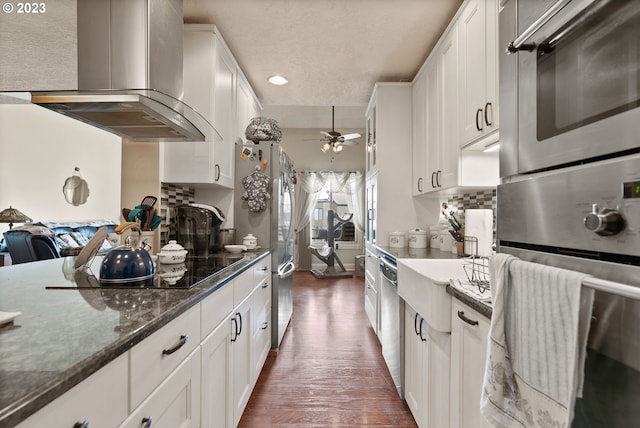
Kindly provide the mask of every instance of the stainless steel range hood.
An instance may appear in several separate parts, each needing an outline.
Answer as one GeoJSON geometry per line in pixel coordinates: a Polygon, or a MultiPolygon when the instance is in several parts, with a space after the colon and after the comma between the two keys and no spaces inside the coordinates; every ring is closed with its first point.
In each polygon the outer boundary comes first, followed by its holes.
{"type": "Polygon", "coordinates": [[[182,0],[82,0],[77,2],[78,52],[78,91],[32,91],[33,103],[116,134],[134,141],[207,141],[217,139],[219,135],[210,123],[181,100],[183,84],[183,23],[182,0]]]}

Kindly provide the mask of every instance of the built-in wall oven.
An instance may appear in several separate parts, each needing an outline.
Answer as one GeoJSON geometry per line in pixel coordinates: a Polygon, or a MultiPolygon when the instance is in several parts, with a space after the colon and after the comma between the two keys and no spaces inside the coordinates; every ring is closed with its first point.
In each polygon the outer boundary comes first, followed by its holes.
{"type": "Polygon", "coordinates": [[[517,119],[519,131],[518,158],[518,174],[605,156],[620,155],[627,151],[637,149],[640,124],[640,0],[562,0],[551,3],[538,0],[520,0],[518,4],[517,35],[506,48],[517,55],[518,92],[517,119]],[[546,3],[547,9],[535,19],[541,5],[546,3]]]}
{"type": "Polygon", "coordinates": [[[497,191],[497,230],[498,252],[512,254],[524,260],[591,274],[583,286],[596,289],[588,343],[583,397],[577,400],[572,428],[640,427],[640,323],[640,85],[640,0],[501,0],[500,21],[500,66],[501,182],[497,191]]]}
{"type": "Polygon", "coordinates": [[[388,368],[400,397],[404,399],[403,390],[404,362],[404,301],[398,296],[397,260],[381,252],[379,257],[380,275],[380,318],[378,335],[381,345],[384,360],[388,368]]]}

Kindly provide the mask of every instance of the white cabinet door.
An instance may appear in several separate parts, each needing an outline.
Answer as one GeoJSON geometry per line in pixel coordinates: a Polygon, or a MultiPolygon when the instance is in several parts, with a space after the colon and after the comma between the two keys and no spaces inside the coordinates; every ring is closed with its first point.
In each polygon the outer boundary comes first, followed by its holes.
{"type": "Polygon", "coordinates": [[[271,294],[272,296],[271,277],[262,281],[259,286],[255,289],[251,297],[252,313],[254,314],[251,328],[252,340],[251,347],[252,375],[251,382],[254,386],[256,382],[271,348],[271,294]]]}
{"type": "Polygon", "coordinates": [[[199,347],[179,365],[142,404],[136,408],[120,427],[125,428],[138,428],[147,426],[155,428],[200,428],[200,368],[201,364],[200,351],[199,347]]]}
{"type": "Polygon", "coordinates": [[[420,326],[424,324],[424,320],[419,315],[409,304],[405,304],[405,378],[404,393],[407,404],[411,411],[418,426],[423,427],[424,425],[426,382],[425,373],[423,365],[426,356],[423,353],[425,348],[422,342],[422,338],[426,339],[424,335],[420,337],[420,326]]]}
{"type": "Polygon", "coordinates": [[[246,128],[249,124],[252,118],[260,116],[261,108],[254,95],[248,83],[240,74],[237,79],[236,100],[236,122],[235,143],[239,140],[243,142],[246,140],[245,134],[246,128]]]}
{"type": "Polygon", "coordinates": [[[377,109],[374,102],[370,107],[366,117],[366,175],[375,174],[377,171],[377,128],[376,130],[377,122],[377,109]]]}
{"type": "Polygon", "coordinates": [[[452,304],[452,321],[451,372],[451,426],[470,428],[482,427],[486,426],[480,412],[480,399],[484,373],[489,325],[489,320],[455,298],[452,304]]]}
{"type": "Polygon", "coordinates": [[[252,391],[252,374],[253,368],[251,360],[251,342],[252,338],[251,331],[252,318],[251,303],[251,299],[247,298],[236,308],[231,320],[231,346],[232,400],[234,420],[234,427],[238,424],[252,391]]]}
{"type": "Polygon", "coordinates": [[[427,168],[427,82],[428,73],[424,69],[414,80],[412,88],[412,127],[413,131],[412,138],[412,192],[414,196],[423,194],[427,189],[428,182],[427,177],[428,173],[427,168]]]}
{"type": "Polygon", "coordinates": [[[470,0],[463,9],[459,17],[460,43],[460,103],[461,137],[458,143],[463,146],[477,139],[498,129],[497,74],[497,0],[470,0]]]}
{"type": "Polygon", "coordinates": [[[216,40],[213,97],[213,123],[216,129],[220,134],[223,140],[214,142],[212,161],[213,167],[213,182],[226,187],[233,188],[234,168],[233,158],[235,150],[234,114],[235,104],[237,71],[234,59],[227,50],[219,35],[215,34],[216,40]]]}
{"type": "Polygon", "coordinates": [[[425,119],[427,150],[426,156],[427,168],[427,174],[426,192],[438,190],[439,186],[437,181],[438,173],[441,169],[443,164],[443,151],[441,145],[440,135],[441,121],[439,83],[439,64],[438,57],[436,54],[425,66],[424,72],[426,77],[426,112],[425,119]]]}
{"type": "Polygon", "coordinates": [[[203,427],[233,427],[233,407],[230,395],[231,387],[231,327],[231,316],[227,316],[203,341],[201,345],[202,363],[202,377],[201,418],[203,427]]]}
{"type": "Polygon", "coordinates": [[[121,423],[128,416],[128,387],[127,383],[128,375],[128,354],[124,353],[94,374],[19,424],[16,428],[68,428],[79,426],[86,422],[90,428],[111,428],[121,423]]]}
{"type": "Polygon", "coordinates": [[[220,35],[210,25],[186,25],[183,42],[184,46],[184,61],[183,65],[184,81],[184,101],[198,112],[215,127],[219,135],[205,142],[162,143],[163,181],[175,183],[214,183],[227,188],[233,188],[233,161],[235,137],[235,107],[237,66],[220,35]]]}
{"type": "Polygon", "coordinates": [[[457,24],[450,29],[439,50],[439,72],[440,110],[441,114],[440,121],[440,143],[442,160],[441,171],[436,177],[436,182],[439,188],[453,187],[458,185],[458,167],[459,157],[458,134],[458,80],[457,76],[458,66],[458,37],[457,24]]]}

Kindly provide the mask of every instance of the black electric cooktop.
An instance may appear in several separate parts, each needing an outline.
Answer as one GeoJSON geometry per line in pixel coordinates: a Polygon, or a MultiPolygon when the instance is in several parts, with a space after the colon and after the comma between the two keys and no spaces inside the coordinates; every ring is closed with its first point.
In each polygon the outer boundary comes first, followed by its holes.
{"type": "Polygon", "coordinates": [[[77,289],[90,288],[148,288],[171,289],[188,289],[198,285],[208,278],[223,273],[225,269],[229,269],[235,264],[240,262],[245,258],[243,254],[217,253],[206,256],[188,256],[184,263],[172,264],[162,264],[156,261],[153,278],[146,281],[131,283],[124,282],[120,283],[100,284],[99,275],[102,257],[97,256],[88,269],[75,271],[71,269],[66,270],[63,264],[64,281],[55,281],[55,285],[47,286],[46,289],[64,289],[73,288],[77,289]]]}

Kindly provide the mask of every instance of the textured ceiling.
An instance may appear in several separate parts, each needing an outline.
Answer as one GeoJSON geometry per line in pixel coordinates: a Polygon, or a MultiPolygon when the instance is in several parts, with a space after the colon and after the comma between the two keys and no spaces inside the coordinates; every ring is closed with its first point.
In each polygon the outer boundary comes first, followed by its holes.
{"type": "Polygon", "coordinates": [[[263,106],[366,106],[375,81],[411,81],[460,5],[462,0],[184,0],[184,18],[186,23],[203,23],[216,24],[255,91],[263,106]],[[291,82],[284,86],[272,86],[265,81],[272,74],[283,74],[291,82]]]}

